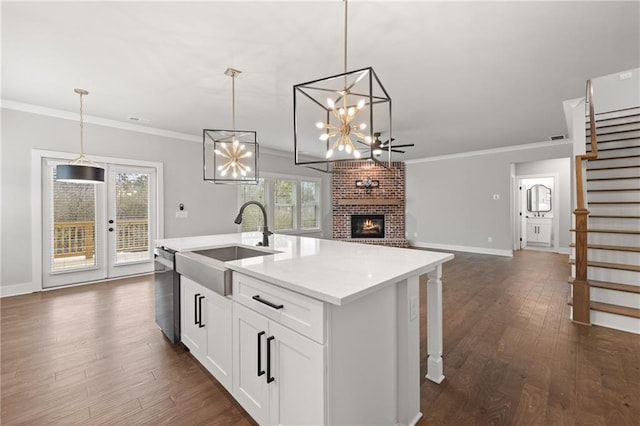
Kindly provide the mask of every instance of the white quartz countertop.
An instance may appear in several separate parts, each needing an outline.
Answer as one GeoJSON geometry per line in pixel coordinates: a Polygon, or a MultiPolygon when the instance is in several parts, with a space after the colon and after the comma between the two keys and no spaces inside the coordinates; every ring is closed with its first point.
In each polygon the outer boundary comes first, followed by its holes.
{"type": "Polygon", "coordinates": [[[228,268],[331,304],[342,305],[409,277],[424,274],[437,266],[454,258],[453,254],[411,249],[405,249],[278,234],[269,237],[269,247],[256,247],[256,243],[262,240],[262,233],[254,232],[188,237],[157,240],[155,246],[168,248],[181,252],[220,247],[237,244],[255,249],[279,253],[245,259],[226,262],[228,268]]]}

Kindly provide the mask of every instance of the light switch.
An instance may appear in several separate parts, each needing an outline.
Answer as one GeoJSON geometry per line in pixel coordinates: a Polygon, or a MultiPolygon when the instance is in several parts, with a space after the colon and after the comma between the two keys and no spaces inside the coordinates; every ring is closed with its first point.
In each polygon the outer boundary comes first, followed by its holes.
{"type": "Polygon", "coordinates": [[[184,210],[180,211],[176,211],[176,218],[178,218],[183,219],[188,217],[188,211],[184,210]]]}
{"type": "Polygon", "coordinates": [[[493,200],[500,200],[500,194],[493,194],[493,200]]]}

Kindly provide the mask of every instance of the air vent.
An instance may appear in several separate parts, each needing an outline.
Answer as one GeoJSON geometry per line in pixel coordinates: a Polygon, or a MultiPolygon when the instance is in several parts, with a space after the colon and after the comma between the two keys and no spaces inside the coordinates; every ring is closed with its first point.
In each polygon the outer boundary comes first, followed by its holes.
{"type": "Polygon", "coordinates": [[[147,124],[151,121],[148,119],[146,119],[142,118],[133,116],[129,116],[126,118],[130,121],[140,124],[147,124]]]}
{"type": "Polygon", "coordinates": [[[557,135],[553,136],[550,136],[549,139],[550,141],[561,140],[565,139],[566,138],[565,135],[557,135]]]}

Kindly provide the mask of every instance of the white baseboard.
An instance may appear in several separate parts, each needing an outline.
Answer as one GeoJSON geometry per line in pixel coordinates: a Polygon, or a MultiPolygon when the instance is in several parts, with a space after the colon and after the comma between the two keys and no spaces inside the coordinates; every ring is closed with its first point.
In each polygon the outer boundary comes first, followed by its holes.
{"type": "Polygon", "coordinates": [[[39,289],[33,289],[33,282],[28,282],[24,283],[20,283],[7,285],[0,285],[0,297],[6,297],[19,295],[28,294],[35,292],[40,291],[39,289]]]}
{"type": "Polygon", "coordinates": [[[456,245],[440,244],[423,242],[413,241],[409,240],[409,244],[413,247],[443,250],[456,251],[474,253],[485,254],[509,257],[513,257],[513,250],[507,250],[493,249],[480,247],[460,246],[456,245]]]}

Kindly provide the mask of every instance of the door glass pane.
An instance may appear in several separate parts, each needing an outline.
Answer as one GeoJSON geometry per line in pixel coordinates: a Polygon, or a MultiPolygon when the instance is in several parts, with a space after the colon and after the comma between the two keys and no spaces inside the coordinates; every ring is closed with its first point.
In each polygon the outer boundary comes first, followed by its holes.
{"type": "MultiPolygon", "coordinates": [[[[241,232],[245,232],[262,231],[263,223],[263,214],[257,206],[252,206],[245,209],[242,222],[240,226],[241,232]]],[[[265,201],[265,183],[264,179],[259,179],[259,183],[256,185],[241,185],[240,196],[240,202],[243,204],[248,201],[257,201],[264,205],[267,208],[265,201]]]]}
{"type": "Polygon", "coordinates": [[[51,234],[53,238],[53,256],[51,260],[51,272],[59,272],[96,267],[95,239],[96,209],[96,197],[95,184],[73,183],[55,181],[56,170],[53,166],[53,211],[53,228],[51,234]]]}
{"type": "Polygon", "coordinates": [[[319,188],[320,186],[318,182],[300,181],[301,189],[301,229],[312,229],[319,228],[318,224],[319,206],[319,188]]]}
{"type": "Polygon", "coordinates": [[[275,230],[280,230],[293,229],[295,217],[294,216],[295,207],[294,202],[295,198],[294,185],[294,181],[282,180],[275,180],[274,185],[274,198],[275,204],[274,219],[274,226],[275,230]]]}
{"type": "MultiPolygon", "coordinates": [[[[149,174],[139,173],[121,172],[115,174],[115,205],[116,211],[115,242],[115,264],[140,261],[150,260],[149,241],[149,174]]],[[[114,224],[108,224],[112,228],[114,224]]]]}

